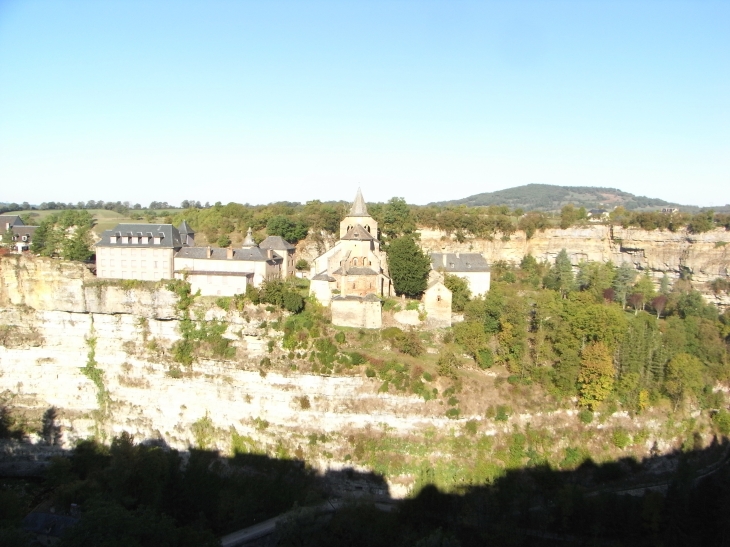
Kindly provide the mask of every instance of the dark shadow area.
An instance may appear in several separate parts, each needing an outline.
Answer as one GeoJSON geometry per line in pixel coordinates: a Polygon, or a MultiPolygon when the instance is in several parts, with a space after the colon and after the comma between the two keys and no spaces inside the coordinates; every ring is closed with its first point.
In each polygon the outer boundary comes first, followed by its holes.
{"type": "MultiPolygon", "coordinates": [[[[404,501],[392,500],[383,476],[346,469],[318,474],[300,460],[245,453],[227,457],[210,450],[176,451],[159,441],[138,442],[125,433],[107,446],[84,440],[71,451],[58,451],[53,428],[48,428],[48,446],[56,451],[38,480],[6,476],[0,482],[0,546],[35,545],[32,541],[49,540],[68,547],[141,546],[219,546],[221,537],[286,513],[267,533],[246,545],[315,546],[363,546],[400,545],[418,547],[443,546],[530,545],[730,545],[730,445],[718,442],[707,448],[650,457],[640,461],[626,459],[599,465],[587,459],[574,470],[556,470],[544,465],[511,469],[491,484],[462,486],[457,492],[444,493],[426,481],[415,497],[404,501]]],[[[5,449],[3,464],[14,456],[5,449]]]]}

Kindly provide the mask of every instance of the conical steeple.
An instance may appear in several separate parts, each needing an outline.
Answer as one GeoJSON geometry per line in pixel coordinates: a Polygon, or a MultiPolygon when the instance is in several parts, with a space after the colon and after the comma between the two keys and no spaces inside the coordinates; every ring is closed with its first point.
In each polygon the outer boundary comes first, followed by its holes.
{"type": "Polygon", "coordinates": [[[252,234],[252,230],[249,226],[246,236],[243,241],[242,243],[242,247],[252,247],[256,246],[256,244],[254,240],[252,234]]]}
{"type": "Polygon", "coordinates": [[[366,205],[361,192],[361,188],[358,188],[356,196],[348,216],[353,217],[361,216],[368,217],[370,216],[367,211],[366,205]]]}

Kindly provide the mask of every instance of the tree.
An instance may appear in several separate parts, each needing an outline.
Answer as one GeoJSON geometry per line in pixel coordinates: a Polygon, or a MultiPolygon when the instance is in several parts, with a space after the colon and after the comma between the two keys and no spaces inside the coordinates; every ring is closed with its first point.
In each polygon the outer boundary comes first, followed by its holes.
{"type": "Polygon", "coordinates": [[[641,276],[634,286],[633,291],[635,294],[639,294],[642,298],[641,303],[641,309],[643,310],[646,303],[651,301],[656,295],[656,291],[652,280],[647,270],[643,276],[641,276]]]}
{"type": "Polygon", "coordinates": [[[302,222],[298,221],[294,221],[283,215],[277,215],[270,218],[266,225],[266,230],[269,235],[280,236],[290,243],[296,243],[307,236],[308,230],[307,226],[302,222]]]}
{"type": "Polygon", "coordinates": [[[388,247],[387,254],[387,260],[390,274],[397,294],[403,294],[411,298],[418,298],[425,290],[427,286],[427,280],[431,267],[430,259],[417,245],[413,237],[405,236],[393,240],[388,247]]]}
{"type": "Polygon", "coordinates": [[[675,410],[684,399],[688,396],[697,396],[701,391],[704,385],[703,376],[703,372],[704,366],[698,358],[686,353],[680,353],[670,360],[666,368],[666,374],[665,389],[668,395],[674,400],[675,406],[675,410]]]}
{"type": "Polygon", "coordinates": [[[444,284],[452,293],[452,310],[456,312],[462,312],[471,295],[468,281],[455,275],[446,274],[444,277],[444,284]]]}
{"type": "Polygon", "coordinates": [[[623,310],[625,308],[628,295],[630,289],[636,276],[636,272],[630,263],[623,262],[616,271],[615,277],[613,281],[613,288],[615,292],[615,297],[617,301],[621,302],[623,310]]]}
{"type": "Polygon", "coordinates": [[[395,238],[407,235],[411,235],[415,233],[416,227],[415,221],[407,204],[403,198],[397,197],[392,197],[383,209],[382,218],[381,232],[389,238],[395,238]]]}
{"type": "Polygon", "coordinates": [[[593,411],[599,403],[606,399],[613,389],[615,372],[612,358],[606,345],[601,342],[594,342],[586,346],[581,353],[581,360],[578,380],[580,391],[580,404],[593,411]]]}
{"type": "Polygon", "coordinates": [[[222,234],[217,240],[217,244],[219,247],[224,248],[228,247],[231,245],[231,241],[230,237],[226,234],[222,234]]]}
{"type": "Polygon", "coordinates": [[[296,263],[295,268],[300,271],[307,270],[310,266],[307,260],[300,258],[296,263]]]}
{"type": "Polygon", "coordinates": [[[458,323],[453,326],[454,340],[463,347],[467,354],[470,355],[476,363],[479,356],[479,352],[487,348],[488,339],[484,329],[483,324],[466,320],[465,322],[458,323]]]}
{"type": "Polygon", "coordinates": [[[555,263],[546,276],[544,282],[546,288],[558,291],[564,297],[575,288],[575,282],[572,268],[572,264],[568,256],[566,249],[562,249],[557,256],[555,263]]]}
{"type": "Polygon", "coordinates": [[[660,319],[661,314],[665,307],[667,303],[668,299],[664,294],[660,294],[660,295],[654,298],[651,303],[652,306],[657,313],[657,319],[660,319]]]}

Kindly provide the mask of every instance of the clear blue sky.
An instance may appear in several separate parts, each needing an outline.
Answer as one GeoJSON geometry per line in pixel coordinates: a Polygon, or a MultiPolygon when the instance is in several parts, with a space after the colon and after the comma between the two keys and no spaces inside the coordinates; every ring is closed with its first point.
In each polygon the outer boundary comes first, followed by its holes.
{"type": "Polygon", "coordinates": [[[281,200],[352,199],[359,184],[369,202],[402,196],[412,203],[449,199],[530,183],[616,187],[637,194],[704,206],[730,203],[730,1],[478,1],[258,1],[0,1],[0,201],[74,201],[91,199],[178,202],[185,200],[262,203],[281,200]]]}

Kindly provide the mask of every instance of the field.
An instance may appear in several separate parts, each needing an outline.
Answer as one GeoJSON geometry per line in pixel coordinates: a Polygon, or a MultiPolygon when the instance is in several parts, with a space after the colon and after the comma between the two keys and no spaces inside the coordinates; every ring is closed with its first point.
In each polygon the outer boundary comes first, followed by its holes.
{"type": "MultiPolygon", "coordinates": [[[[130,211],[129,215],[124,215],[111,210],[101,209],[88,209],[89,213],[95,218],[95,224],[93,230],[99,237],[103,231],[114,228],[118,223],[148,223],[143,216],[139,221],[131,218],[130,214],[143,214],[143,211],[130,211]]],[[[29,225],[37,225],[45,218],[51,214],[59,212],[59,210],[33,210],[31,211],[17,211],[5,213],[7,215],[23,215],[28,214],[30,217],[29,225]]],[[[160,221],[163,218],[166,212],[160,211],[156,212],[160,221]]]]}

